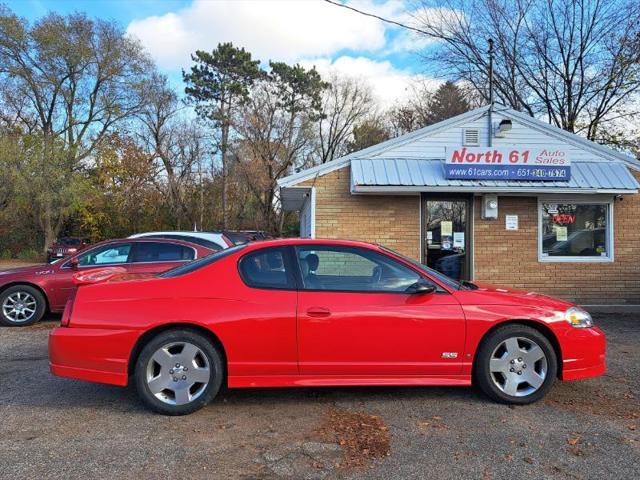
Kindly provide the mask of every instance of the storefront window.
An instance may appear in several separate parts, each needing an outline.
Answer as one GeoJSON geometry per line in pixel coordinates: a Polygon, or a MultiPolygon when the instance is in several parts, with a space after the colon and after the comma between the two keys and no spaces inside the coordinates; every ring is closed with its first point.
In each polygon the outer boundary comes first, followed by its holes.
{"type": "Polygon", "coordinates": [[[541,260],[548,261],[602,261],[611,260],[610,229],[610,203],[566,203],[542,202],[540,206],[541,226],[541,260]]]}

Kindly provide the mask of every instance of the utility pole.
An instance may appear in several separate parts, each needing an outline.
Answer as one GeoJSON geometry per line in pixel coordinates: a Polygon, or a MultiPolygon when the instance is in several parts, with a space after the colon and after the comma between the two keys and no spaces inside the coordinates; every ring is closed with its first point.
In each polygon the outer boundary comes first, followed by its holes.
{"type": "Polygon", "coordinates": [[[491,147],[492,145],[493,130],[492,121],[492,115],[494,99],[493,86],[493,56],[494,52],[493,45],[493,39],[489,38],[488,40],[489,50],[488,48],[489,62],[488,66],[489,88],[489,99],[488,122],[488,146],[491,147]]]}

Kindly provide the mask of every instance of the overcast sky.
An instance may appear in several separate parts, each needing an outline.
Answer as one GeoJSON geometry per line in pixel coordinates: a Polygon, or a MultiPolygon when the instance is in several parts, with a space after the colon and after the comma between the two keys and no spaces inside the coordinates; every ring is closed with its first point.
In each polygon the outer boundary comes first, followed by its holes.
{"type": "MultiPolygon", "coordinates": [[[[416,53],[425,46],[424,41],[410,32],[326,3],[320,0],[161,0],[8,0],[8,6],[19,15],[33,21],[52,10],[63,14],[75,11],[85,11],[91,16],[117,20],[132,34],[139,38],[155,59],[160,69],[168,75],[176,88],[182,89],[181,70],[190,67],[190,54],[197,49],[211,50],[220,42],[230,41],[249,50],[255,57],[266,63],[271,60],[301,63],[306,66],[316,65],[323,74],[332,69],[354,76],[365,77],[383,104],[389,105],[406,93],[408,84],[418,76],[431,77],[416,53]]],[[[347,3],[357,8],[401,21],[406,20],[407,0],[348,0],[347,3]]]]}

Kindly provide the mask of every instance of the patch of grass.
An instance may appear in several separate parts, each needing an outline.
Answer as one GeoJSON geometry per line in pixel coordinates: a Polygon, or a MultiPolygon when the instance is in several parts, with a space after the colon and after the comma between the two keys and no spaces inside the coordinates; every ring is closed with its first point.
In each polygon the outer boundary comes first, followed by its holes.
{"type": "Polygon", "coordinates": [[[34,261],[32,262],[42,261],[43,255],[39,252],[33,249],[26,249],[20,251],[16,256],[17,260],[28,261],[34,261]]]}

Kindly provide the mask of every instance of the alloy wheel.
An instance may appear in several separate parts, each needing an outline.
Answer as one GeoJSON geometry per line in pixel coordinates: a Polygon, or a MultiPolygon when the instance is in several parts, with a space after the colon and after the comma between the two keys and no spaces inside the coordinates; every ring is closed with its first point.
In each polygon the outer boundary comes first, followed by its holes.
{"type": "Polygon", "coordinates": [[[495,385],[505,394],[514,397],[523,397],[533,394],[542,386],[547,376],[548,366],[546,355],[541,347],[531,339],[523,337],[510,337],[499,344],[494,350],[490,358],[490,374],[495,385]]]}
{"type": "Polygon", "coordinates": [[[169,405],[185,405],[197,399],[206,389],[211,378],[211,371],[208,358],[198,346],[188,342],[174,342],[165,345],[156,350],[149,360],[146,369],[146,380],[148,388],[157,399],[169,405]]]}
{"type": "Polygon", "coordinates": [[[7,296],[2,305],[2,312],[4,317],[11,322],[16,323],[25,323],[32,319],[36,312],[37,308],[37,300],[29,293],[21,291],[17,291],[7,296]]]}

